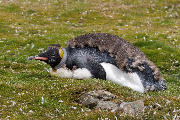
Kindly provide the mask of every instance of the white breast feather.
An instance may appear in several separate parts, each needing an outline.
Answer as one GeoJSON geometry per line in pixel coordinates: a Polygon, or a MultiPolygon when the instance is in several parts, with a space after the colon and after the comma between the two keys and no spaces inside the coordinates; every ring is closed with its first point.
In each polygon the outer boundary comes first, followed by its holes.
{"type": "Polygon", "coordinates": [[[87,79],[92,77],[92,75],[89,70],[88,70],[85,68],[80,68],[75,70],[74,70],[73,74],[73,78],[78,79],[87,79]]]}
{"type": "Polygon", "coordinates": [[[69,70],[65,68],[61,68],[57,69],[57,71],[53,71],[51,68],[50,71],[51,76],[54,76],[62,78],[68,78],[83,79],[87,79],[92,77],[92,75],[89,70],[88,70],[85,68],[80,68],[73,71],[71,70],[69,70]]]}
{"type": "Polygon", "coordinates": [[[54,76],[62,78],[72,78],[73,76],[73,72],[72,71],[65,68],[60,68],[56,70],[58,71],[53,71],[50,67],[50,72],[51,76],[54,76]]]}

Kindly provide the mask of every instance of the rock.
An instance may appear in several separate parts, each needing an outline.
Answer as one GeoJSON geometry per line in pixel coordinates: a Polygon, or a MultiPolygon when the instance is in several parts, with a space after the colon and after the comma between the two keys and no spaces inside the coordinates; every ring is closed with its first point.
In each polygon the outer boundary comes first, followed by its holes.
{"type": "Polygon", "coordinates": [[[130,116],[139,115],[144,112],[144,102],[142,100],[138,100],[133,102],[124,102],[120,104],[114,102],[110,100],[112,100],[118,97],[107,91],[101,90],[94,90],[96,91],[91,91],[80,96],[79,103],[83,105],[82,106],[88,107],[88,108],[92,109],[94,108],[104,110],[111,110],[111,112],[114,112],[118,110],[122,111],[125,114],[132,115],[130,116]]]}
{"type": "Polygon", "coordinates": [[[83,105],[81,106],[89,107],[91,109],[95,107],[95,105],[96,107],[99,100],[96,98],[95,98],[92,96],[86,93],[87,94],[85,94],[80,97],[80,101],[79,102],[83,105]]]}
{"type": "Polygon", "coordinates": [[[119,105],[116,103],[109,101],[99,101],[96,107],[97,109],[106,110],[111,110],[113,112],[119,109],[119,105]]]}
{"type": "Polygon", "coordinates": [[[95,107],[99,102],[111,100],[112,99],[117,97],[111,93],[107,91],[101,90],[94,90],[96,91],[91,91],[87,93],[86,93],[81,96],[79,101],[83,106],[91,108],[91,109],[95,107]]]}
{"type": "Polygon", "coordinates": [[[124,102],[120,104],[120,110],[121,110],[126,114],[128,114],[132,116],[137,115],[138,115],[144,111],[144,102],[142,100],[138,100],[134,102],[124,102]]]}

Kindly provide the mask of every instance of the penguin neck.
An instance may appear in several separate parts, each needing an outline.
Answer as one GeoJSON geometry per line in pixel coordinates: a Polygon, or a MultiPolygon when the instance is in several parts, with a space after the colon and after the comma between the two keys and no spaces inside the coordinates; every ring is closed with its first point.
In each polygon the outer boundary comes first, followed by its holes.
{"type": "Polygon", "coordinates": [[[57,66],[54,67],[54,70],[56,70],[60,68],[66,63],[67,57],[67,52],[65,48],[62,48],[63,54],[63,55],[60,62],[57,66]]]}

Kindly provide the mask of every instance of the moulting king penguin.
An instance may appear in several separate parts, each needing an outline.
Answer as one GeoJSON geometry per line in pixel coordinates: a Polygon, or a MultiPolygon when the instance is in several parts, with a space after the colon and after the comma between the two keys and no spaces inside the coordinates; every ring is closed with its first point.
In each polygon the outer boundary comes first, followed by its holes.
{"type": "Polygon", "coordinates": [[[83,35],[79,36],[69,41],[67,47],[63,48],[58,44],[53,44],[48,47],[46,51],[36,56],[32,56],[28,58],[29,60],[33,59],[43,61],[51,66],[50,73],[51,75],[66,78],[84,79],[89,78],[97,78],[105,80],[110,80],[114,82],[123,86],[126,86],[136,91],[140,92],[144,92],[156,90],[165,90],[166,88],[165,79],[161,76],[160,72],[156,66],[150,61],[146,57],[143,52],[142,52],[137,48],[127,41],[117,36],[105,33],[90,33],[83,35]]]}

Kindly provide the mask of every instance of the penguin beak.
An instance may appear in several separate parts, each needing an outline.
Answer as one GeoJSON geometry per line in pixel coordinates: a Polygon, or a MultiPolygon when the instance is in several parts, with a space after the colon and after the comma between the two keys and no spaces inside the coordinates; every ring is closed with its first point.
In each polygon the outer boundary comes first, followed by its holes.
{"type": "Polygon", "coordinates": [[[49,59],[47,57],[43,57],[35,56],[31,56],[26,60],[34,60],[32,59],[36,60],[47,61],[49,59]]]}

